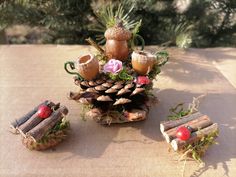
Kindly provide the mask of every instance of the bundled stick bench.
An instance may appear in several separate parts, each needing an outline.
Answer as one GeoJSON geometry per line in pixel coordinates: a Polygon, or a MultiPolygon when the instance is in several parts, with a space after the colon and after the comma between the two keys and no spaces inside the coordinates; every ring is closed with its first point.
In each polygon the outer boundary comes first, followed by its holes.
{"type": "Polygon", "coordinates": [[[68,123],[69,122],[64,119],[63,119],[68,113],[68,109],[64,106],[60,106],[60,102],[56,104],[50,101],[47,100],[45,101],[34,108],[25,115],[20,118],[15,120],[10,124],[11,130],[12,133],[19,134],[19,133],[23,136],[22,142],[26,147],[32,150],[42,150],[47,149],[56,145],[63,140],[66,135],[66,131],[65,131],[68,127],[68,123]],[[52,109],[52,111],[51,115],[47,118],[43,119],[39,117],[38,112],[39,107],[43,105],[46,105],[52,109]]]}
{"type": "Polygon", "coordinates": [[[175,150],[173,151],[179,151],[183,149],[186,145],[195,143],[201,139],[202,137],[210,134],[214,132],[218,131],[218,125],[217,123],[213,123],[211,119],[206,115],[204,115],[200,112],[196,112],[196,113],[182,117],[181,119],[176,120],[164,121],[160,123],[160,130],[164,137],[167,143],[170,143],[171,147],[175,150]],[[190,127],[191,131],[191,135],[189,139],[185,141],[178,139],[176,136],[177,129],[182,126],[190,127]]]}

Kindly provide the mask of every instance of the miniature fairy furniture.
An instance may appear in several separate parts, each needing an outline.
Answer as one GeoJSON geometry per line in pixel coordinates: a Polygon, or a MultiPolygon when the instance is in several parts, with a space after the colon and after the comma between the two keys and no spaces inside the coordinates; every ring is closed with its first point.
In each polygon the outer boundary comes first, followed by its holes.
{"type": "Polygon", "coordinates": [[[106,30],[104,35],[106,39],[105,50],[99,46],[90,38],[86,40],[97,49],[99,53],[97,54],[90,53],[79,57],[76,61],[69,61],[65,63],[64,68],[69,74],[75,75],[74,82],[79,87],[79,91],[75,92],[70,92],[68,96],[71,99],[83,104],[84,109],[87,109],[84,117],[91,117],[101,124],[120,123],[138,121],[146,119],[149,111],[150,103],[153,99],[153,95],[151,92],[153,88],[153,81],[160,72],[160,67],[166,63],[168,59],[168,53],[165,51],[158,51],[154,53],[146,51],[131,48],[128,44],[131,37],[132,33],[123,26],[121,20],[116,25],[106,30]]]}
{"type": "Polygon", "coordinates": [[[64,106],[60,106],[60,102],[56,104],[52,102],[47,100],[40,104],[34,108],[21,118],[17,119],[11,123],[11,131],[16,134],[22,134],[22,142],[28,149],[33,150],[44,150],[55,146],[59,143],[64,140],[67,134],[67,131],[69,127],[69,123],[65,117],[68,113],[68,109],[64,106]]]}

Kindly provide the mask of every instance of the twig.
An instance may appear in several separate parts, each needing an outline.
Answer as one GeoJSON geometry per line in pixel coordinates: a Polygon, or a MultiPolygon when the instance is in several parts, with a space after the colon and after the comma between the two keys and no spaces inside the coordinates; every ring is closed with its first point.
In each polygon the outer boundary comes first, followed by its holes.
{"type": "Polygon", "coordinates": [[[193,97],[193,99],[192,104],[191,102],[188,106],[189,114],[191,114],[198,111],[198,110],[200,103],[200,99],[201,99],[207,95],[205,94],[203,94],[197,97],[193,97]]]}
{"type": "Polygon", "coordinates": [[[85,39],[89,44],[96,48],[99,52],[99,53],[104,55],[105,53],[104,49],[101,48],[93,39],[89,37],[90,38],[85,39]]]}
{"type": "Polygon", "coordinates": [[[187,160],[188,159],[185,159],[183,169],[182,173],[182,177],[184,177],[185,169],[186,164],[187,160]]]}

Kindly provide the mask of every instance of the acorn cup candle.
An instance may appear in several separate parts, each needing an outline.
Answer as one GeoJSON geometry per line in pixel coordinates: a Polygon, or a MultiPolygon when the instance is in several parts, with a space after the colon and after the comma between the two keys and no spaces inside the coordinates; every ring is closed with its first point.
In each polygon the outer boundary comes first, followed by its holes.
{"type": "Polygon", "coordinates": [[[141,75],[145,75],[149,73],[152,69],[153,65],[154,65],[156,60],[156,56],[148,52],[142,51],[133,51],[132,56],[131,54],[132,62],[132,66],[135,71],[139,74],[141,75]]]}
{"type": "Polygon", "coordinates": [[[110,59],[112,58],[117,59],[122,61],[126,61],[124,60],[128,59],[129,53],[128,41],[131,37],[131,32],[128,30],[124,28],[122,20],[113,27],[107,29],[104,34],[106,39],[105,49],[105,53],[109,60],[110,59]]]}

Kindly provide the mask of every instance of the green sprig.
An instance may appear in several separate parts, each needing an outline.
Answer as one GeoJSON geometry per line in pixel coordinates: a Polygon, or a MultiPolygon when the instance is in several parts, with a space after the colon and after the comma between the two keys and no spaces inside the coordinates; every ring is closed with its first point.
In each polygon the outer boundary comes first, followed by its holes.
{"type": "Polygon", "coordinates": [[[203,162],[201,158],[205,153],[206,151],[209,147],[210,146],[214,144],[218,144],[215,139],[219,134],[219,131],[215,131],[205,136],[203,136],[200,140],[193,144],[186,145],[183,151],[187,152],[184,155],[189,157],[200,163],[202,163],[203,162]]]}
{"type": "Polygon", "coordinates": [[[121,70],[118,74],[114,74],[110,73],[108,75],[110,79],[115,80],[121,80],[126,81],[133,80],[133,76],[129,74],[128,73],[127,69],[125,68],[121,70]]]}

